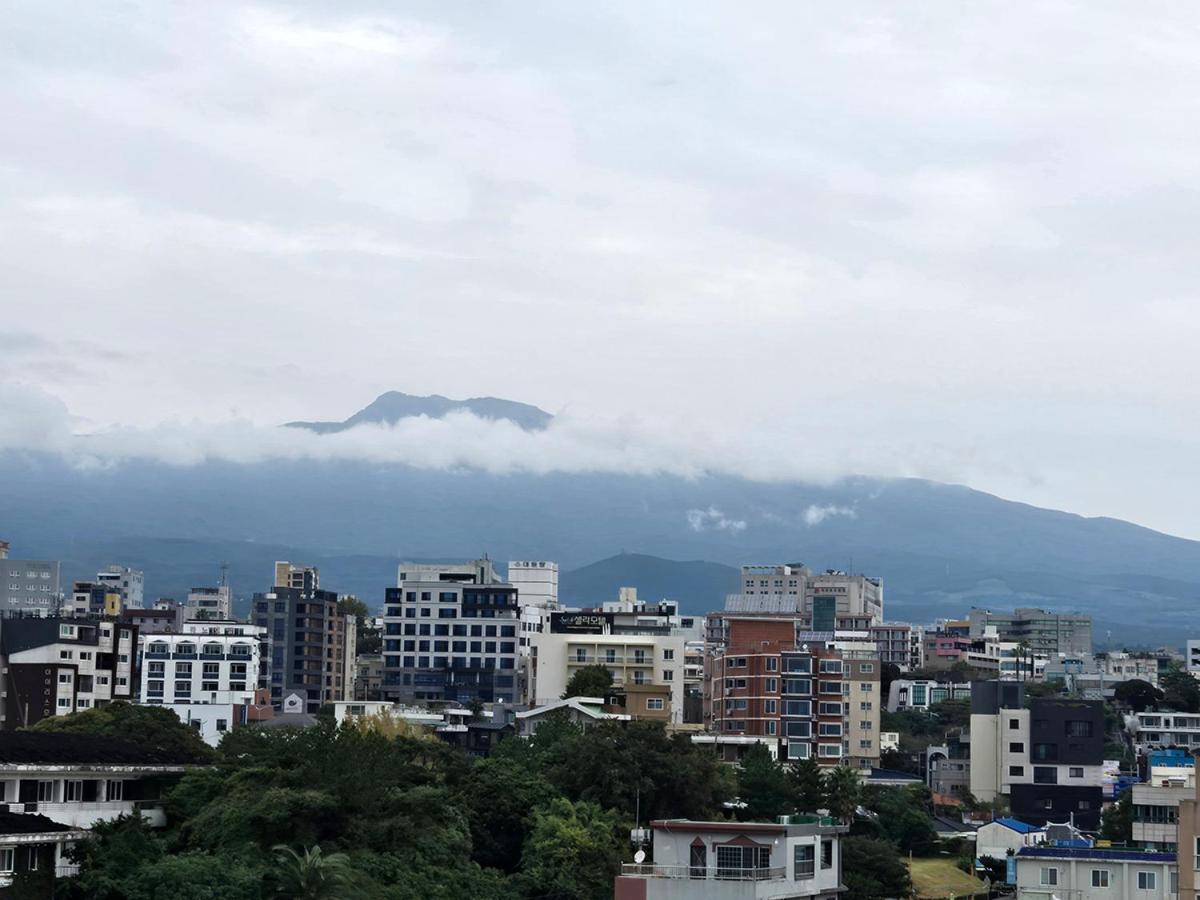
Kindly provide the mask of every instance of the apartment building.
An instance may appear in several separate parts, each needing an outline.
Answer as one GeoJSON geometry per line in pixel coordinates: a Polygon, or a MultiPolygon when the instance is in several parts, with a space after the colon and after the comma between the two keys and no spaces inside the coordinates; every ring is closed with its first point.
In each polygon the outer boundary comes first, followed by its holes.
{"type": "Polygon", "coordinates": [[[60,563],[56,561],[9,558],[9,542],[0,540],[0,613],[17,612],[51,615],[57,611],[61,600],[60,563]]]}
{"type": "Polygon", "coordinates": [[[928,711],[933,706],[944,701],[960,699],[971,699],[971,684],[967,682],[942,682],[930,680],[916,680],[896,679],[890,683],[886,709],[890,712],[909,710],[928,711]]]}
{"type": "Polygon", "coordinates": [[[1175,855],[1133,850],[1049,845],[1019,848],[1012,858],[1018,897],[1033,900],[1060,900],[1064,898],[1084,898],[1097,900],[1175,900],[1181,887],[1175,855]]]}
{"type": "Polygon", "coordinates": [[[193,587],[189,592],[184,605],[184,615],[187,620],[211,619],[216,620],[228,620],[233,618],[232,593],[231,588],[227,583],[212,587],[193,587]]]}
{"type": "Polygon", "coordinates": [[[275,564],[276,585],[268,592],[255,594],[252,603],[254,625],[265,629],[272,643],[268,667],[271,704],[278,711],[283,710],[285,699],[295,698],[290,706],[302,705],[301,711],[315,713],[326,703],[352,698],[352,687],[347,682],[347,667],[353,663],[353,630],[338,609],[336,592],[320,589],[319,571],[315,567],[294,565],[284,561],[275,564]]]}
{"type": "Polygon", "coordinates": [[[1010,612],[996,612],[986,609],[974,608],[968,614],[970,637],[977,639],[984,637],[989,628],[994,628],[999,640],[1023,645],[1034,655],[1050,658],[1060,653],[1069,654],[1092,653],[1092,619],[1088,615],[1055,613],[1035,608],[1019,608],[1010,612]]]}
{"type": "Polygon", "coordinates": [[[829,818],[815,815],[794,815],[774,823],[701,822],[688,820],[658,820],[651,823],[652,861],[624,864],[614,886],[614,900],[700,900],[707,897],[723,900],[793,900],[804,898],[832,900],[844,893],[840,839],[849,829],[829,818]]]}
{"type": "Polygon", "coordinates": [[[1025,708],[1023,683],[992,681],[973,683],[970,728],[970,788],[973,795],[984,802],[1007,796],[1013,817],[1034,824],[1064,821],[1071,817],[1077,826],[1086,830],[1098,829],[1102,804],[1104,718],[1102,702],[1039,698],[1025,708]]]}
{"type": "Polygon", "coordinates": [[[518,643],[519,612],[517,588],[499,577],[491,560],[481,559],[450,565],[400,564],[397,587],[386,589],[383,648],[383,699],[404,702],[467,702],[512,703],[522,698],[518,643]]]}
{"type": "Polygon", "coordinates": [[[1193,778],[1193,791],[1189,797],[1180,801],[1177,812],[1177,843],[1175,857],[1178,873],[1178,886],[1179,896],[1183,898],[1191,898],[1200,896],[1200,779],[1193,778]]]}
{"type": "Polygon", "coordinates": [[[964,796],[970,791],[971,751],[970,737],[968,732],[960,730],[948,734],[944,745],[927,747],[924,756],[926,782],[932,793],[950,797],[964,796]]]}
{"type": "Polygon", "coordinates": [[[1171,747],[1194,748],[1200,747],[1200,715],[1167,711],[1149,711],[1135,714],[1133,741],[1138,752],[1171,747]]]}
{"type": "Polygon", "coordinates": [[[117,565],[111,565],[98,573],[94,583],[115,592],[121,596],[121,609],[144,609],[144,575],[143,571],[117,565]]]}
{"type": "Polygon", "coordinates": [[[1174,853],[1178,845],[1178,817],[1181,804],[1196,797],[1195,761],[1191,754],[1184,751],[1151,751],[1147,756],[1148,768],[1146,781],[1133,784],[1131,789],[1133,812],[1131,839],[1139,848],[1156,851],[1174,853]]]}
{"type": "Polygon", "coordinates": [[[883,589],[881,579],[860,575],[852,575],[832,568],[816,575],[803,563],[772,566],[743,566],[741,572],[741,593],[727,597],[725,610],[740,613],[797,614],[804,618],[804,626],[807,630],[829,632],[836,630],[837,616],[862,617],[870,624],[882,623],[883,619],[883,589]]]}
{"type": "Polygon", "coordinates": [[[725,616],[726,644],[713,650],[707,674],[706,711],[709,734],[693,738],[700,743],[713,743],[728,760],[738,757],[748,742],[763,742],[783,760],[813,758],[825,765],[848,764],[865,769],[879,764],[879,664],[872,651],[850,641],[841,648],[827,635],[798,631],[794,617],[725,616]]]}
{"type": "Polygon", "coordinates": [[[543,560],[531,561],[508,561],[507,582],[517,589],[522,607],[529,606],[554,608],[558,606],[559,567],[557,563],[543,560]]]}
{"type": "Polygon", "coordinates": [[[138,634],[136,626],[109,621],[50,617],[5,618],[0,623],[0,647],[3,651],[4,673],[3,707],[0,713],[0,729],[11,730],[34,724],[42,719],[105,705],[114,700],[132,701],[137,687],[136,658],[138,634]]]}
{"type": "Polygon", "coordinates": [[[120,592],[111,586],[94,582],[77,581],[73,583],[71,601],[66,611],[74,616],[83,618],[118,617],[123,609],[120,592]]]}
{"type": "Polygon", "coordinates": [[[185,623],[182,633],[157,635],[145,637],[141,677],[141,701],[147,705],[240,704],[253,701],[257,690],[269,684],[268,665],[270,642],[267,628],[234,621],[205,620],[185,623]]]}

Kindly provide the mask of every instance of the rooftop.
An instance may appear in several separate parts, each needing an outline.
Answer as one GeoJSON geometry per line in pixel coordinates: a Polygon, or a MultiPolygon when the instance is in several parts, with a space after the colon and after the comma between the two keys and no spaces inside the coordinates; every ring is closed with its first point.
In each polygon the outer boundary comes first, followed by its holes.
{"type": "Polygon", "coordinates": [[[1120,861],[1175,864],[1176,854],[1151,852],[1126,849],[1107,849],[1072,847],[1038,846],[1040,847],[1025,847],[1018,850],[1017,857],[1023,857],[1120,861]]]}
{"type": "Polygon", "coordinates": [[[1038,826],[1032,825],[1010,817],[1002,817],[994,820],[996,824],[1002,825],[1021,834],[1027,834],[1043,830],[1038,826]]]}

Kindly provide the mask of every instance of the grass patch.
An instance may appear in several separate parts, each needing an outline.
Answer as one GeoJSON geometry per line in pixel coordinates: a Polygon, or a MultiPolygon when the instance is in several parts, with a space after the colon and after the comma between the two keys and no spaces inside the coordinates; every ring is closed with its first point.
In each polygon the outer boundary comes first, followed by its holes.
{"type": "Polygon", "coordinates": [[[953,896],[959,898],[980,894],[986,895],[987,889],[983,882],[958,868],[952,858],[930,858],[928,859],[914,859],[909,863],[910,873],[918,897],[927,900],[939,900],[953,896]]]}

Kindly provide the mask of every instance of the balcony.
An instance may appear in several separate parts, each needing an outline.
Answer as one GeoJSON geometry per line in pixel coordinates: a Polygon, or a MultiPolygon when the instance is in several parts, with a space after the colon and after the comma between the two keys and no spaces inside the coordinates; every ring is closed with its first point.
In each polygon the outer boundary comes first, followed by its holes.
{"type": "Polygon", "coordinates": [[[702,880],[745,882],[779,881],[786,879],[786,867],[752,868],[728,868],[670,865],[640,864],[623,863],[621,875],[627,877],[702,880]]]}

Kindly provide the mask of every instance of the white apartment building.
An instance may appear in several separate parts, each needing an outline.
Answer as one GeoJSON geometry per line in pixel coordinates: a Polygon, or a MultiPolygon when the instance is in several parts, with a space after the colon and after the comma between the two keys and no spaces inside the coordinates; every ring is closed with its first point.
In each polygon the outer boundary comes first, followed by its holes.
{"type": "Polygon", "coordinates": [[[214,587],[195,587],[190,590],[186,600],[184,614],[186,620],[212,619],[217,620],[229,620],[233,618],[232,609],[232,593],[229,584],[224,584],[214,587]]]}
{"type": "Polygon", "coordinates": [[[517,588],[520,606],[557,607],[558,601],[559,568],[557,563],[543,560],[536,561],[508,561],[508,582],[517,588]]]}
{"type": "Polygon", "coordinates": [[[177,634],[155,634],[145,637],[142,666],[141,699],[142,704],[175,707],[197,705],[242,705],[254,702],[255,692],[261,685],[264,646],[268,640],[267,629],[233,621],[184,622],[184,632],[177,634]]]}
{"type": "Polygon", "coordinates": [[[115,592],[121,596],[121,609],[144,609],[144,575],[143,571],[117,565],[111,565],[97,574],[95,583],[115,592]]]}
{"type": "Polygon", "coordinates": [[[1151,749],[1171,747],[1200,748],[1200,715],[1165,711],[1163,712],[1143,712],[1135,714],[1132,722],[1134,734],[1133,740],[1139,752],[1151,749]]]}
{"type": "Polygon", "coordinates": [[[1044,846],[1019,848],[1015,856],[1017,896],[1023,900],[1064,900],[1068,898],[1084,898],[1092,900],[1176,900],[1178,893],[1178,871],[1174,854],[1156,853],[1131,850],[1044,846]]]}
{"type": "Polygon", "coordinates": [[[10,559],[8,555],[9,545],[7,541],[0,541],[0,611],[21,611],[50,616],[56,609],[61,596],[60,567],[59,561],[10,559]]]}

